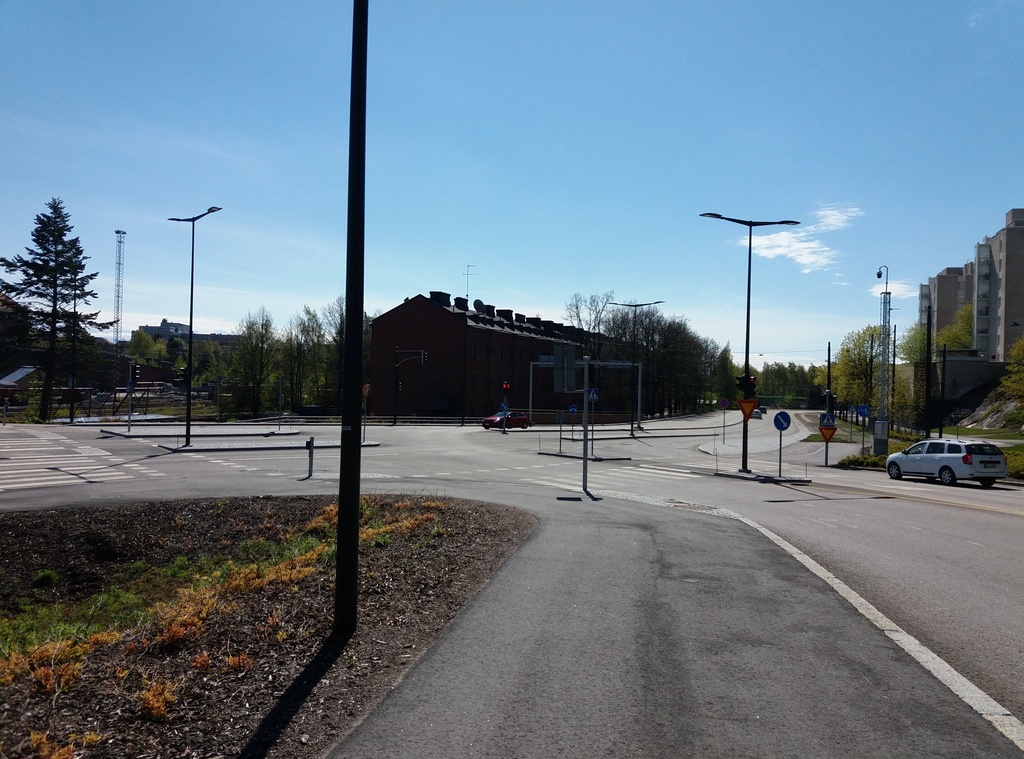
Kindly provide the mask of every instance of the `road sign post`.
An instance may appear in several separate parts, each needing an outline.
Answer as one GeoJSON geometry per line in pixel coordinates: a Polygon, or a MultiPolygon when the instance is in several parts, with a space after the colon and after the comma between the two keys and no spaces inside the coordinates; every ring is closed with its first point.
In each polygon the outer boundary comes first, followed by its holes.
{"type": "Polygon", "coordinates": [[[836,431],[836,427],[834,414],[830,413],[821,413],[819,416],[819,431],[825,440],[825,466],[829,466],[828,452],[829,454],[829,444],[836,431]]]}
{"type": "Polygon", "coordinates": [[[862,428],[862,444],[861,448],[862,452],[866,444],[866,421],[870,414],[870,407],[866,404],[860,404],[857,409],[857,414],[863,419],[860,423],[862,428]]]}
{"type": "Polygon", "coordinates": [[[779,430],[779,459],[778,472],[780,479],[782,475],[782,464],[783,432],[788,429],[791,423],[791,418],[787,411],[780,411],[775,414],[773,422],[775,427],[779,430]]]}

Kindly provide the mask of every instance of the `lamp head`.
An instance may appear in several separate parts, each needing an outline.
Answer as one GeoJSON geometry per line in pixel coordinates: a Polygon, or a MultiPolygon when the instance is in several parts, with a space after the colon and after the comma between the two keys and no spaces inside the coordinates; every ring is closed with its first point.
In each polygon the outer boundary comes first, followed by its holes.
{"type": "Polygon", "coordinates": [[[220,207],[211,206],[208,210],[207,213],[213,213],[222,210],[220,207]]]}
{"type": "Polygon", "coordinates": [[[881,279],[882,277],[882,272],[880,267],[876,273],[876,278],[881,279]]]}

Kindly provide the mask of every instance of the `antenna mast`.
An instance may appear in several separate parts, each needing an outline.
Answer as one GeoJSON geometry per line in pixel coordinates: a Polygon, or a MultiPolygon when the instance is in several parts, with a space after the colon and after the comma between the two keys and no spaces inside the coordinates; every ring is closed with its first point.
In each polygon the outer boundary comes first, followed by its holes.
{"type": "Polygon", "coordinates": [[[116,240],[115,267],[115,288],[114,303],[115,319],[113,327],[113,338],[116,360],[115,366],[120,368],[121,352],[121,337],[123,294],[124,243],[125,230],[115,230],[116,240]]]}

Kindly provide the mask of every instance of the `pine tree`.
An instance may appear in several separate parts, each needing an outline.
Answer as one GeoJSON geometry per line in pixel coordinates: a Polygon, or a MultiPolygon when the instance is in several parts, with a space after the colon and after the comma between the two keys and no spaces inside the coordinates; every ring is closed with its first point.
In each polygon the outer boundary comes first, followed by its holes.
{"type": "Polygon", "coordinates": [[[86,258],[78,237],[70,238],[73,226],[60,198],[53,198],[47,205],[48,212],[36,216],[32,239],[35,248],[25,248],[28,256],[18,255],[12,258],[0,257],[0,263],[8,274],[18,275],[15,281],[0,279],[0,291],[18,302],[28,310],[29,322],[43,377],[38,416],[43,421],[49,420],[51,401],[59,367],[58,351],[63,339],[77,340],[89,337],[86,328],[105,329],[112,323],[100,323],[95,320],[99,312],[87,313],[79,311],[98,295],[89,288],[97,273],[85,274],[86,258]]]}

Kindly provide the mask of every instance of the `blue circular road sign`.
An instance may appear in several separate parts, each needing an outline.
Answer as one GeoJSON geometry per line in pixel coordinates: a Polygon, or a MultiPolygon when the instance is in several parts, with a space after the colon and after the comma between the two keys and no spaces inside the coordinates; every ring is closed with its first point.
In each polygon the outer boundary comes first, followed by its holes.
{"type": "Polygon", "coordinates": [[[575,404],[574,404],[569,407],[569,413],[574,416],[577,412],[577,408],[575,404]]]}
{"type": "Polygon", "coordinates": [[[859,416],[864,417],[868,417],[870,414],[870,407],[866,404],[861,404],[857,410],[859,416]]]}
{"type": "Polygon", "coordinates": [[[791,424],[791,418],[787,411],[780,411],[775,414],[774,420],[774,426],[781,432],[789,428],[791,424]]]}

